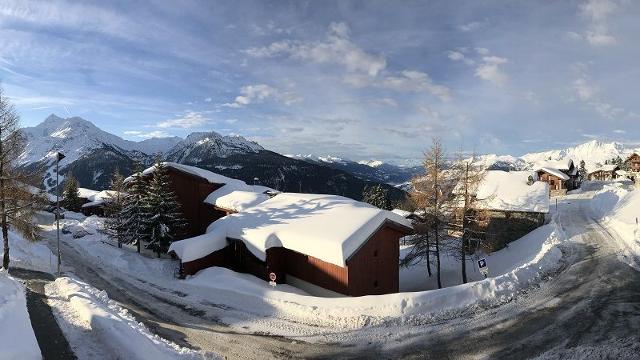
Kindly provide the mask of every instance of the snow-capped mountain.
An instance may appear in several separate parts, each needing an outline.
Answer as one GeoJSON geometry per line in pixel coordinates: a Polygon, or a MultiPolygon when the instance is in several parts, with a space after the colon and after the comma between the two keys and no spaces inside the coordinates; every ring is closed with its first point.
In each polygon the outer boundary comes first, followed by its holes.
{"type": "Polygon", "coordinates": [[[210,132],[198,132],[190,134],[187,138],[179,142],[165,154],[168,159],[175,162],[194,162],[211,157],[215,157],[226,158],[233,154],[254,153],[264,150],[264,148],[256,143],[248,140],[240,136],[224,136],[212,131],[210,132]]]}
{"type": "Polygon", "coordinates": [[[407,183],[412,177],[418,174],[422,171],[422,167],[418,166],[406,167],[390,164],[377,160],[359,161],[357,162],[330,155],[322,156],[318,156],[310,154],[304,155],[286,155],[289,157],[323,165],[336,169],[346,171],[360,178],[389,184],[395,186],[407,183]]]}
{"type": "Polygon", "coordinates": [[[578,166],[581,161],[585,161],[586,170],[593,170],[608,161],[619,157],[625,159],[634,152],[640,152],[640,145],[633,144],[627,145],[616,142],[605,142],[593,140],[576,146],[558,150],[553,150],[531,153],[526,154],[520,157],[516,157],[509,155],[503,155],[501,156],[493,154],[479,156],[475,158],[475,162],[488,169],[519,170],[534,169],[537,163],[551,160],[556,161],[570,159],[578,166]]]}
{"type": "MultiPolygon", "coordinates": [[[[184,139],[177,138],[151,139],[139,142],[130,141],[101,130],[89,121],[76,117],[66,119],[51,115],[42,123],[37,126],[23,129],[28,142],[19,159],[22,167],[44,169],[44,186],[48,191],[56,186],[56,176],[53,161],[56,152],[61,151],[67,156],[60,164],[60,182],[71,172],[79,181],[81,186],[99,190],[108,188],[112,174],[116,171],[129,176],[136,168],[136,162],[146,166],[153,162],[157,153],[162,153],[163,159],[200,167],[252,183],[256,182],[283,191],[294,191],[338,194],[361,200],[364,188],[379,181],[318,163],[289,158],[265,149],[261,146],[240,136],[224,136],[214,132],[193,133],[184,139]]],[[[405,193],[388,185],[384,184],[393,200],[401,200],[405,193]]],[[[354,163],[359,166],[367,168],[367,166],[354,163]]]]}

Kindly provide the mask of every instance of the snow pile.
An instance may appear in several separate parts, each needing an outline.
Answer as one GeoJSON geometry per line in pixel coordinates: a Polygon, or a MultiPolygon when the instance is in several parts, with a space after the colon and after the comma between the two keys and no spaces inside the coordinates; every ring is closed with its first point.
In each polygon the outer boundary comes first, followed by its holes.
{"type": "Polygon", "coordinates": [[[63,234],[71,234],[75,238],[81,238],[88,235],[96,234],[99,230],[103,228],[104,217],[103,219],[95,215],[91,215],[93,216],[86,217],[80,221],[73,219],[65,219],[61,221],[61,230],[63,234]]]}
{"type": "Polygon", "coordinates": [[[24,288],[20,283],[7,274],[6,270],[0,270],[0,359],[7,360],[18,360],[41,359],[41,353],[35,337],[27,310],[24,288]]]}
{"type": "Polygon", "coordinates": [[[503,211],[515,211],[545,213],[549,212],[549,206],[548,185],[543,182],[535,182],[531,185],[526,184],[531,173],[526,171],[513,171],[509,172],[496,170],[497,171],[487,171],[485,177],[478,188],[476,197],[479,201],[476,206],[485,209],[503,211]]]}
{"type": "MultiPolygon", "coordinates": [[[[26,240],[19,234],[9,230],[10,262],[10,267],[15,267],[29,269],[46,272],[52,272],[52,253],[43,241],[33,242],[26,240]]],[[[0,258],[4,253],[3,248],[0,246],[0,258]]]]}
{"type": "Polygon", "coordinates": [[[601,220],[609,230],[617,234],[622,243],[623,251],[621,255],[621,260],[640,270],[640,225],[637,224],[640,219],[640,191],[632,188],[628,182],[614,182],[616,183],[605,184],[602,189],[596,193],[591,202],[592,213],[601,220]]]}
{"type": "Polygon", "coordinates": [[[91,329],[92,334],[99,337],[102,343],[106,344],[113,357],[121,358],[150,359],[154,360],[183,358],[188,359],[203,359],[202,354],[179,346],[152,333],[141,323],[137,322],[136,319],[114,301],[109,299],[106,293],[76,279],[67,277],[60,277],[54,283],[55,289],[51,289],[47,292],[53,292],[69,302],[70,307],[74,310],[76,319],[91,329]]]}
{"type": "Polygon", "coordinates": [[[266,260],[266,249],[273,247],[282,247],[320,259],[338,266],[345,266],[347,259],[385,222],[394,223],[402,227],[411,228],[410,221],[394,213],[380,209],[365,203],[334,195],[282,193],[243,212],[230,215],[220,219],[210,225],[206,232],[216,231],[223,226],[226,230],[226,237],[242,240],[250,251],[261,260],[266,260]]]}

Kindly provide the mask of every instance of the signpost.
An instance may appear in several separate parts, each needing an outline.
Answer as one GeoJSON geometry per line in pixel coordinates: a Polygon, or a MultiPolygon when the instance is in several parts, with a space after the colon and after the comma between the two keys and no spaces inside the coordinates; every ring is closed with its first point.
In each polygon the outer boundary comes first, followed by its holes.
{"type": "Polygon", "coordinates": [[[483,274],[485,278],[487,278],[489,270],[488,267],[487,262],[485,258],[484,258],[477,260],[479,271],[483,274]]]}
{"type": "Polygon", "coordinates": [[[277,278],[276,274],[274,272],[270,272],[272,273],[269,273],[269,277],[270,281],[269,284],[274,287],[276,286],[276,282],[277,278]]]}

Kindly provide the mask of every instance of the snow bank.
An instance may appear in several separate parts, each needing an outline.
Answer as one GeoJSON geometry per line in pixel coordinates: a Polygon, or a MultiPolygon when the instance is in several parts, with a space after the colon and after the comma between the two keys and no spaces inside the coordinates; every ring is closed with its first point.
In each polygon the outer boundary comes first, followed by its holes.
{"type": "MultiPolygon", "coordinates": [[[[19,234],[9,230],[10,260],[10,267],[16,267],[46,272],[52,272],[56,259],[52,260],[52,254],[50,250],[43,241],[41,242],[32,242],[25,239],[19,234]]],[[[0,257],[2,257],[4,253],[3,249],[0,245],[0,257]]]]}
{"type": "Polygon", "coordinates": [[[141,323],[137,322],[133,316],[115,302],[109,299],[106,293],[76,279],[67,277],[62,277],[55,280],[57,294],[67,300],[81,320],[90,326],[92,333],[99,337],[102,343],[107,345],[113,356],[121,358],[148,359],[160,360],[181,358],[190,359],[203,359],[202,354],[189,349],[183,348],[152,333],[141,323]]]}
{"type": "Polygon", "coordinates": [[[315,326],[356,330],[364,327],[389,323],[412,324],[429,322],[452,313],[458,313],[475,307],[490,306],[509,301],[521,290],[540,280],[541,277],[560,268],[562,254],[558,246],[566,237],[553,221],[511,244],[508,248],[497,252],[488,260],[493,277],[479,281],[437,290],[360,297],[324,298],[301,295],[290,291],[290,287],[279,285],[274,289],[265,284],[247,284],[245,280],[239,281],[240,274],[217,268],[205,269],[186,281],[187,283],[215,289],[216,303],[229,298],[229,306],[244,309],[258,315],[277,317],[315,326]],[[227,292],[236,293],[236,296],[226,296],[227,292]],[[238,297],[237,292],[244,296],[238,297]]]}
{"type": "Polygon", "coordinates": [[[602,190],[596,192],[591,202],[592,213],[601,220],[610,231],[616,234],[621,241],[620,245],[624,248],[621,256],[621,260],[640,270],[640,228],[637,222],[640,220],[640,191],[634,188],[627,182],[614,182],[603,186],[602,190]]]}
{"type": "Polygon", "coordinates": [[[273,247],[282,247],[308,255],[339,266],[345,266],[346,261],[381,225],[388,221],[411,229],[410,221],[394,213],[380,209],[365,203],[339,196],[333,195],[282,193],[243,212],[229,215],[216,221],[209,226],[206,232],[217,231],[221,226],[226,229],[227,238],[242,240],[253,254],[261,260],[266,260],[266,249],[273,247]]]}
{"type": "Polygon", "coordinates": [[[26,306],[26,298],[24,292],[24,286],[7,274],[6,270],[0,270],[0,359],[7,360],[18,360],[41,359],[40,349],[33,331],[26,306]]]}
{"type": "Polygon", "coordinates": [[[479,186],[477,191],[478,207],[489,210],[508,211],[516,211],[546,213],[549,211],[549,195],[548,184],[538,181],[528,186],[528,180],[532,173],[527,171],[513,171],[509,172],[497,170],[493,171],[487,171],[485,177],[479,186]]]}

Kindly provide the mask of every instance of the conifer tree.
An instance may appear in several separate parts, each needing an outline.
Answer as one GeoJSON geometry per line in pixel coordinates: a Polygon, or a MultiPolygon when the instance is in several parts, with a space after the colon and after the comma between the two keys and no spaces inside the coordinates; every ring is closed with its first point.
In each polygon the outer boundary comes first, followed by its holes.
{"type": "Polygon", "coordinates": [[[135,244],[137,248],[137,252],[141,253],[141,244],[145,239],[145,228],[143,208],[143,202],[146,195],[146,183],[141,171],[141,165],[137,162],[134,166],[134,173],[126,184],[127,186],[127,192],[123,199],[122,209],[119,214],[121,225],[123,230],[121,234],[122,238],[122,243],[129,244],[135,244]]]}
{"type": "Polygon", "coordinates": [[[125,189],[124,178],[117,169],[112,176],[109,196],[106,200],[105,212],[106,220],[104,224],[105,232],[118,241],[118,248],[122,247],[122,243],[125,237],[125,232],[124,217],[121,216],[125,198],[125,189]]]}
{"type": "Polygon", "coordinates": [[[64,183],[62,205],[65,209],[76,212],[80,210],[82,205],[82,201],[80,197],[79,190],[79,183],[75,177],[71,173],[65,178],[64,183]]]}
{"type": "Polygon", "coordinates": [[[392,210],[391,202],[389,198],[388,191],[379,184],[369,187],[365,187],[363,193],[363,201],[375,206],[381,209],[388,210],[392,210]]]}
{"type": "Polygon", "coordinates": [[[585,161],[581,159],[578,171],[578,175],[580,182],[587,180],[588,175],[585,163],[585,161]]]}
{"type": "Polygon", "coordinates": [[[145,237],[148,241],[147,248],[151,249],[160,257],[161,253],[166,253],[170,245],[176,238],[184,227],[186,223],[180,210],[180,205],[175,194],[171,189],[171,185],[166,166],[157,158],[151,181],[148,186],[148,190],[143,200],[143,217],[145,237]]]}

